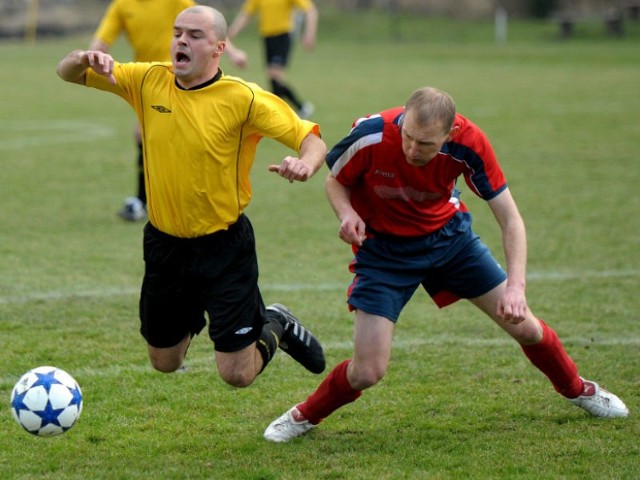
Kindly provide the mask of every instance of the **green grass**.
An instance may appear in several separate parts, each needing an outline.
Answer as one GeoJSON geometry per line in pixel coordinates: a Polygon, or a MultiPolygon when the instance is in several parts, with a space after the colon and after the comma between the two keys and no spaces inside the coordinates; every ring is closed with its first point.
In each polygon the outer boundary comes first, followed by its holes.
{"type": "MultiPolygon", "coordinates": [[[[394,38],[386,16],[324,14],[317,51],[308,56],[297,50],[289,77],[302,95],[315,103],[324,138],[330,146],[346,134],[354,117],[401,103],[418,86],[433,85],[453,93],[460,111],[481,125],[491,138],[529,229],[529,300],[531,308],[555,328],[584,375],[619,393],[633,412],[629,419],[610,421],[593,419],[564,401],[503,333],[465,302],[438,312],[423,292],[416,295],[399,320],[390,370],[381,384],[336,413],[305,438],[283,446],[264,442],[262,432],[271,420],[311,392],[322,378],[307,373],[285,355],[279,355],[250,389],[234,390],[217,378],[210,340],[203,334],[192,345],[186,374],[164,375],[151,371],[138,329],[137,292],[142,272],[141,226],[121,223],[114,214],[124,197],[134,192],[133,115],[122,100],[61,82],[54,73],[56,63],[67,51],[87,45],[88,37],[41,41],[33,46],[9,42],[0,45],[0,207],[0,399],[0,477],[8,479],[152,479],[297,479],[638,478],[640,343],[637,287],[640,274],[639,169],[640,105],[639,25],[630,23],[624,40],[607,39],[596,29],[559,42],[555,24],[512,22],[507,44],[495,45],[491,24],[402,17],[400,38],[394,38]],[[42,439],[25,434],[10,416],[9,396],[14,383],[28,368],[51,363],[70,372],[83,388],[86,407],[75,428],[61,437],[42,439]]],[[[290,185],[265,169],[288,152],[269,140],[261,143],[253,174],[254,200],[248,211],[256,229],[264,300],[287,303],[323,340],[330,366],[350,356],[351,318],[344,304],[351,250],[337,238],[338,225],[323,195],[322,172],[308,183],[290,185]]],[[[463,197],[475,213],[475,228],[500,257],[500,238],[489,210],[464,187],[463,197]]],[[[252,56],[246,73],[225,64],[226,72],[264,83],[259,45],[251,30],[235,42],[252,56]]],[[[117,45],[116,56],[128,58],[125,44],[117,45]]]]}

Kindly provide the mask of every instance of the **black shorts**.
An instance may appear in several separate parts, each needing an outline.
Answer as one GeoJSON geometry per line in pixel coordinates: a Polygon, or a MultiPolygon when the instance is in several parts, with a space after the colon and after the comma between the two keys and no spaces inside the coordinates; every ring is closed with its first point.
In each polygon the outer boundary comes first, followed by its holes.
{"type": "Polygon", "coordinates": [[[260,335],[266,316],[265,308],[258,286],[258,269],[254,233],[249,219],[243,215],[227,230],[192,239],[178,238],[161,232],[149,223],[145,226],[143,248],[145,264],[145,272],[141,291],[140,306],[141,333],[151,347],[164,348],[175,346],[189,334],[193,337],[206,326],[205,311],[209,318],[209,335],[217,351],[226,352],[237,351],[255,342],[260,335]]]}
{"type": "Polygon", "coordinates": [[[288,63],[291,49],[291,36],[288,32],[280,35],[268,37],[264,37],[265,51],[266,66],[277,66],[286,67],[288,63]]]}

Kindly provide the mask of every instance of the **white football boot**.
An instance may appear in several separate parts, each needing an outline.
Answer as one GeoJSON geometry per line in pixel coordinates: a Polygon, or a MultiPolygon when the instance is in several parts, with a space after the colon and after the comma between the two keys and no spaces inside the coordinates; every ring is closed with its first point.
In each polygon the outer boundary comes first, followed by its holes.
{"type": "Polygon", "coordinates": [[[567,400],[585,410],[595,417],[609,418],[620,417],[627,417],[629,414],[629,410],[621,399],[614,394],[602,388],[595,382],[583,379],[584,385],[582,394],[576,398],[569,399],[567,400]]]}
{"type": "Polygon", "coordinates": [[[271,423],[264,432],[264,438],[269,441],[281,443],[286,442],[303,435],[316,426],[302,416],[297,407],[293,407],[271,423]]]}

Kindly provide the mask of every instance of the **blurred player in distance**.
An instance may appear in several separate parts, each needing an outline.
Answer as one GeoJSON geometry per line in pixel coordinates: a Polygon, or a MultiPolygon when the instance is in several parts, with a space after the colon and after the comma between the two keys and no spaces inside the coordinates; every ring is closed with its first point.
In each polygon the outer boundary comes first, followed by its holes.
{"type": "MultiPolygon", "coordinates": [[[[184,9],[197,4],[192,0],[125,0],[113,0],[109,5],[95,33],[89,48],[91,50],[97,50],[108,53],[110,48],[121,34],[125,35],[133,51],[134,61],[139,62],[161,61],[166,62],[170,61],[170,44],[174,18],[184,9]]],[[[144,220],[147,216],[146,205],[147,201],[143,169],[143,148],[139,126],[136,122],[134,129],[134,137],[137,148],[137,195],[126,198],[123,206],[117,214],[123,219],[132,222],[144,220]]],[[[240,68],[245,68],[248,59],[245,52],[236,48],[227,40],[225,52],[233,64],[240,68]]]]}
{"type": "Polygon", "coordinates": [[[232,40],[247,26],[253,16],[258,16],[258,30],[264,44],[265,63],[267,76],[271,86],[272,92],[287,101],[298,113],[301,118],[308,118],[313,114],[315,107],[311,102],[303,101],[286,80],[286,71],[290,62],[290,57],[295,39],[295,20],[297,12],[302,12],[304,25],[301,39],[303,47],[309,52],[315,50],[318,21],[318,13],[317,9],[311,0],[246,0],[229,28],[229,36],[232,40]]]}
{"type": "Polygon", "coordinates": [[[403,107],[392,108],[356,121],[348,135],[329,151],[326,161],[331,170],[326,180],[326,193],[340,223],[339,238],[352,246],[355,257],[349,267],[355,278],[348,290],[348,306],[355,314],[353,357],[337,365],[313,393],[270,424],[265,433],[266,440],[284,442],[306,433],[337,409],[357,399],[364,390],[377,384],[386,373],[391,355],[393,330],[402,310],[418,287],[422,286],[441,309],[464,297],[492,319],[520,345],[525,355],[550,381],[558,393],[596,417],[627,417],[628,409],[617,396],[582,378],[554,330],[530,311],[525,293],[527,246],[525,226],[488,139],[478,126],[456,112],[455,104],[449,94],[426,86],[414,92],[403,107]],[[501,230],[506,267],[505,272],[471,228],[472,219],[456,188],[456,181],[461,175],[474,193],[486,201],[501,230]]]}

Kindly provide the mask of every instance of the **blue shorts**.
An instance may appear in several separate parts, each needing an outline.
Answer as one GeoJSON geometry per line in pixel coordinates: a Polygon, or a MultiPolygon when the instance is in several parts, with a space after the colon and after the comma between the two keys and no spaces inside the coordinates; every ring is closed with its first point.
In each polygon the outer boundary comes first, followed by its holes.
{"type": "Polygon", "coordinates": [[[406,238],[372,233],[355,253],[355,258],[350,265],[350,269],[355,275],[349,289],[347,302],[352,310],[360,309],[370,314],[382,316],[396,322],[400,313],[420,284],[440,308],[455,302],[462,298],[473,298],[483,295],[507,279],[505,272],[471,228],[471,214],[458,212],[445,226],[432,234],[421,237],[406,238]]]}

